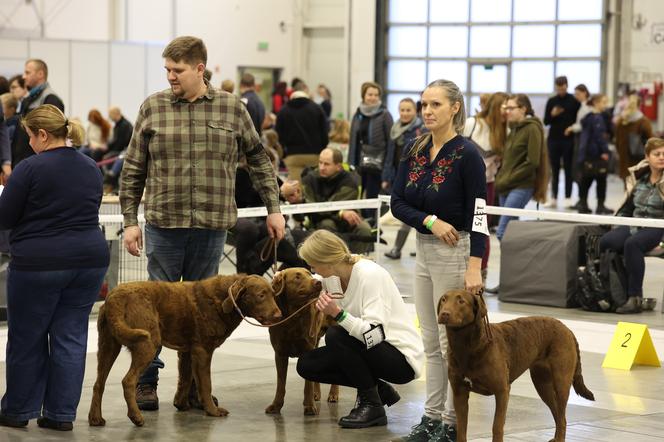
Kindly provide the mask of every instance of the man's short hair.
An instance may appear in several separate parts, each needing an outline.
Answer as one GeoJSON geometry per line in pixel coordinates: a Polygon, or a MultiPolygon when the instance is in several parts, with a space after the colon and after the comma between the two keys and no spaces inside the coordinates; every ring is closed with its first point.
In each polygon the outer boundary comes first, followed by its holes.
{"type": "Polygon", "coordinates": [[[254,87],[255,85],[255,77],[251,73],[245,72],[242,76],[240,80],[240,86],[245,87],[254,87]]]}
{"type": "Polygon", "coordinates": [[[213,74],[211,70],[206,68],[203,75],[204,78],[209,84],[211,80],[213,74]]]}
{"type": "Polygon", "coordinates": [[[162,53],[162,58],[168,58],[176,62],[176,63],[182,61],[192,66],[195,66],[201,63],[206,66],[207,60],[207,50],[203,41],[197,37],[189,36],[182,36],[176,38],[169,43],[162,53]]]}
{"type": "Polygon", "coordinates": [[[555,78],[555,85],[560,86],[566,86],[568,85],[568,81],[567,77],[563,75],[555,78]]]}
{"type": "Polygon", "coordinates": [[[301,79],[297,79],[297,81],[294,81],[292,87],[293,91],[307,91],[308,87],[306,83],[302,80],[301,79]]]}
{"type": "Polygon", "coordinates": [[[47,65],[43,60],[39,59],[29,59],[25,64],[32,63],[35,65],[37,71],[41,71],[40,70],[44,72],[44,79],[48,79],[48,69],[47,65]]]}
{"type": "Polygon", "coordinates": [[[327,147],[326,149],[330,151],[332,154],[332,158],[333,162],[335,165],[342,164],[343,162],[343,155],[341,151],[337,148],[335,147],[327,147]]]}

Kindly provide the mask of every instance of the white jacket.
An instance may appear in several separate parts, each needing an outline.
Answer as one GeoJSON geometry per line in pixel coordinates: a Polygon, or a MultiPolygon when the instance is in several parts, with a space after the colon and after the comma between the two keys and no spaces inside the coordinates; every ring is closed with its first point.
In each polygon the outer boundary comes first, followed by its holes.
{"type": "Polygon", "coordinates": [[[419,377],[422,371],[424,360],[423,344],[397,287],[388,271],[374,262],[367,259],[360,259],[353,267],[350,279],[343,299],[338,300],[338,305],[347,312],[346,318],[339,323],[352,336],[364,343],[363,333],[369,330],[372,325],[382,324],[387,341],[404,355],[415,373],[415,378],[419,377]]]}

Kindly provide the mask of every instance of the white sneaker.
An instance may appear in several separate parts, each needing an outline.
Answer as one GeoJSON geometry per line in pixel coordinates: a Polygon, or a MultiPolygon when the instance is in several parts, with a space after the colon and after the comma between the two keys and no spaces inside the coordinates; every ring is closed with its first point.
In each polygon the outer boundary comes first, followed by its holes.
{"type": "Polygon", "coordinates": [[[557,208],[557,200],[552,198],[543,206],[546,208],[557,208]]]}

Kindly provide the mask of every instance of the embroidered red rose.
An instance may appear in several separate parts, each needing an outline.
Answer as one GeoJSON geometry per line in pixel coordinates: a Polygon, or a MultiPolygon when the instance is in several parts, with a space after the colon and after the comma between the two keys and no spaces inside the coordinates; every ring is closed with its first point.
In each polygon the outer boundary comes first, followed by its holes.
{"type": "Polygon", "coordinates": [[[418,180],[420,174],[413,172],[412,171],[409,175],[409,180],[413,182],[418,180]]]}
{"type": "Polygon", "coordinates": [[[426,165],[427,161],[427,159],[426,158],[422,156],[423,157],[417,157],[417,161],[419,165],[423,166],[426,165]]]}
{"type": "Polygon", "coordinates": [[[432,180],[432,183],[435,184],[440,184],[444,182],[445,180],[445,176],[434,176],[432,180]]]}

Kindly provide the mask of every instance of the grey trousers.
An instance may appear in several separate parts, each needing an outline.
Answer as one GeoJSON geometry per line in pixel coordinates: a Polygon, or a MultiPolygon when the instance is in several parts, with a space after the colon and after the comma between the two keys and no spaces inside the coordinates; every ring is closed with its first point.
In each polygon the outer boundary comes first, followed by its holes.
{"type": "Polygon", "coordinates": [[[418,232],[416,240],[416,271],[414,291],[415,306],[419,321],[426,360],[426,388],[425,415],[433,419],[442,419],[445,424],[456,425],[456,414],[454,409],[452,392],[448,381],[447,352],[448,345],[445,327],[437,323],[437,305],[443,294],[451,289],[464,289],[464,276],[468,263],[470,251],[470,240],[467,232],[460,232],[461,238],[456,246],[452,247],[432,235],[426,235],[418,232]]]}

